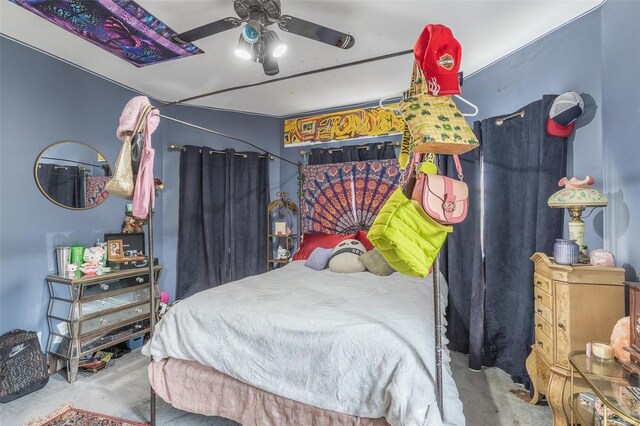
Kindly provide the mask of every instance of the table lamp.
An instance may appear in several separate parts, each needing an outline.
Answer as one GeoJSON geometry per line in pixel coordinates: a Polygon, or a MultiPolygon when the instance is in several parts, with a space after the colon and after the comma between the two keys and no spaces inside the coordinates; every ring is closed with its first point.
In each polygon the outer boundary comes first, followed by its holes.
{"type": "Polygon", "coordinates": [[[549,197],[548,201],[548,205],[553,208],[567,208],[571,216],[569,223],[569,238],[576,241],[581,251],[584,249],[584,223],[581,218],[582,213],[586,207],[603,207],[608,205],[608,200],[605,194],[593,188],[589,187],[595,183],[595,178],[588,176],[582,180],[575,177],[568,179],[565,177],[559,181],[558,186],[565,187],[549,197]]]}

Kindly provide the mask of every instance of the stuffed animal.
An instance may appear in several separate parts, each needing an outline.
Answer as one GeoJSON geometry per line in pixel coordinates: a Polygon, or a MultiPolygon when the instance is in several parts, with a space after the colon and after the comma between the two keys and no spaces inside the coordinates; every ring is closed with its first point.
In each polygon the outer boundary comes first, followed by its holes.
{"type": "Polygon", "coordinates": [[[102,265],[101,261],[105,254],[104,248],[100,247],[90,247],[85,249],[83,257],[84,262],[81,266],[80,270],[86,275],[95,275],[93,274],[101,275],[102,269],[102,265]]]}
{"type": "Polygon", "coordinates": [[[122,227],[122,233],[140,233],[144,232],[143,226],[141,222],[131,216],[125,216],[122,227]]]}
{"type": "Polygon", "coordinates": [[[367,251],[363,244],[357,240],[353,239],[346,239],[338,244],[333,250],[329,263],[329,269],[334,272],[344,273],[363,272],[367,269],[365,267],[359,260],[360,255],[367,251]]]}

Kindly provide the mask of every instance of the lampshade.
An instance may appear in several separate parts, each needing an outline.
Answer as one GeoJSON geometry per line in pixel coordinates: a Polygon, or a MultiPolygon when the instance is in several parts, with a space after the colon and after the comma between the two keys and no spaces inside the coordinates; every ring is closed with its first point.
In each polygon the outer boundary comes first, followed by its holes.
{"type": "Polygon", "coordinates": [[[548,204],[551,207],[567,208],[568,207],[603,207],[608,205],[608,201],[607,196],[595,189],[591,188],[563,188],[549,197],[548,204]]]}

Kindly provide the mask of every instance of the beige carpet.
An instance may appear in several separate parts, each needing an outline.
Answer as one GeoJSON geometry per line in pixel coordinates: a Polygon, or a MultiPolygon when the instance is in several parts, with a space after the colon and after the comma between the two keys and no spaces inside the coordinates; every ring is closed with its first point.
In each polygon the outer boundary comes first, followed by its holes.
{"type": "MultiPolygon", "coordinates": [[[[115,361],[115,365],[90,377],[79,377],[77,382],[69,384],[61,374],[54,376],[44,388],[32,394],[7,404],[0,405],[0,425],[14,426],[25,425],[35,418],[45,416],[65,404],[82,409],[139,422],[149,422],[149,391],[146,366],[148,359],[137,350],[115,361]]],[[[467,424],[473,426],[552,425],[550,409],[545,406],[531,406],[509,391],[522,389],[511,382],[508,375],[502,371],[494,368],[473,372],[466,368],[467,356],[453,352],[451,365],[464,407],[467,424]]],[[[233,426],[237,423],[224,419],[207,417],[185,412],[175,409],[158,398],[157,425],[188,425],[233,426]]]]}

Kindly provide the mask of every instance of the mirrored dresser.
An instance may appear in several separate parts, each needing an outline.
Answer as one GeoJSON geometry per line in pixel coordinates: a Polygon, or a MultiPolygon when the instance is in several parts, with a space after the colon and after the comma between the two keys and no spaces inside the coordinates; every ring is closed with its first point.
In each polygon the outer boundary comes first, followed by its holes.
{"type": "MultiPolygon", "coordinates": [[[[111,272],[100,276],[86,276],[79,278],[67,278],[56,275],[50,275],[46,277],[50,298],[47,316],[50,333],[46,350],[50,356],[50,374],[56,374],[58,359],[65,360],[67,371],[67,378],[70,383],[76,381],[79,359],[83,356],[144,334],[150,330],[150,303],[151,287],[147,268],[111,272]]],[[[155,266],[155,287],[156,301],[159,297],[158,282],[162,266],[155,266]]]]}

